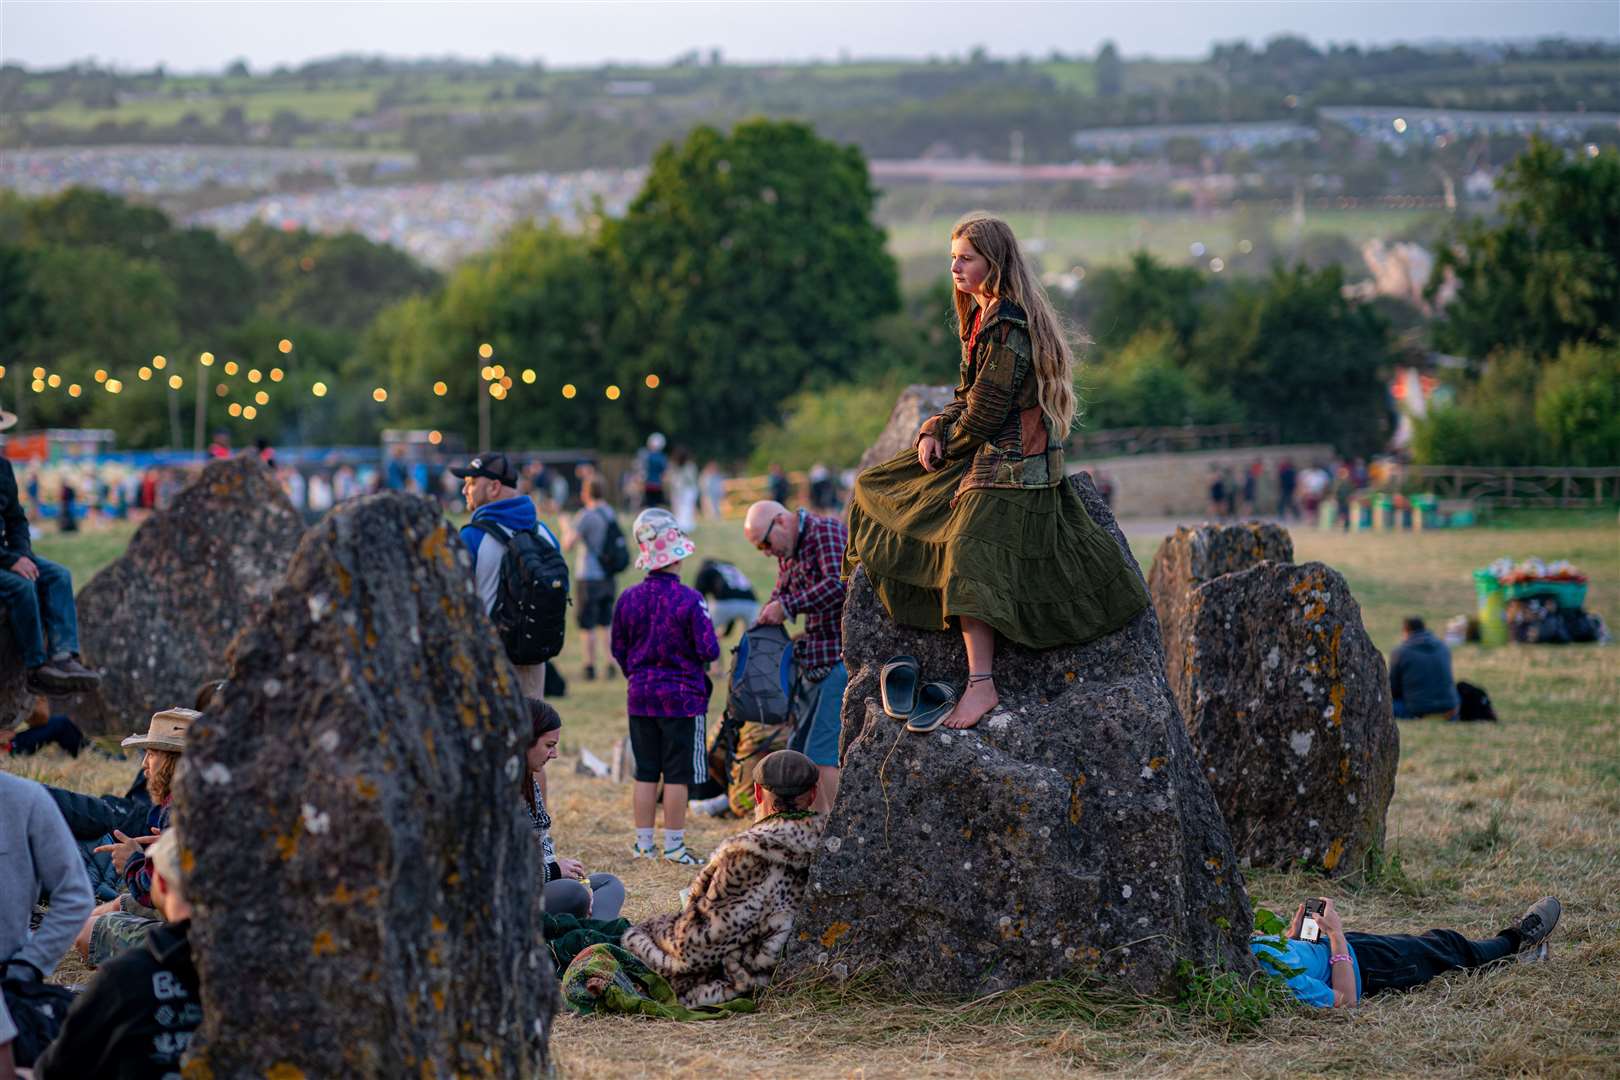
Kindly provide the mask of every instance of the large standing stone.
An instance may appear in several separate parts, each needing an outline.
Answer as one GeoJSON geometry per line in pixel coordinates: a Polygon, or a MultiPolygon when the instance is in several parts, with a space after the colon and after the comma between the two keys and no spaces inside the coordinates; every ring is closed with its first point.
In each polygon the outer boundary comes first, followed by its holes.
{"type": "Polygon", "coordinates": [[[266,611],[235,642],[226,701],[194,726],[182,774],[179,808],[205,1013],[191,1064],[213,1080],[255,1077],[533,1077],[544,1070],[557,986],[541,931],[538,851],[519,800],[526,710],[512,670],[478,604],[463,547],[429,500],[388,493],[346,504],[309,531],[266,611]]]}
{"type": "Polygon", "coordinates": [[[102,717],[115,728],[136,730],[153,711],[177,705],[190,706],[200,683],[223,676],[227,648],[235,634],[263,611],[303,532],[303,521],[263,463],[251,454],[208,464],[168,509],[153,514],[135,533],[125,553],[94,576],[76,596],[84,661],[104,671],[100,694],[104,708],[88,707],[79,715],[101,731],[102,717]]]}
{"type": "Polygon", "coordinates": [[[930,417],[938,413],[953,400],[953,387],[917,384],[909,386],[900,394],[883,431],[861,458],[860,468],[865,469],[889,459],[910,448],[923,423],[930,417]]]}
{"type": "MultiPolygon", "coordinates": [[[[861,571],[851,581],[844,617],[844,655],[851,676],[843,713],[847,741],[842,782],[797,930],[789,967],[845,973],[877,965],[911,989],[973,995],[1058,976],[1086,975],[1141,992],[1167,992],[1179,961],[1250,971],[1250,908],[1223,821],[1199,769],[1165,677],[1156,616],[1147,608],[1119,632],[1087,645],[1035,652],[1001,643],[995,663],[1001,705],[971,731],[913,735],[881,712],[878,684],[880,666],[897,653],[917,656],[925,679],[964,683],[966,662],[960,634],[903,629],[890,620],[861,571]]],[[[1107,528],[1130,560],[1123,537],[1088,479],[1072,478],[1094,519],[1107,528]]]]}
{"type": "Polygon", "coordinates": [[[1300,863],[1335,875],[1360,867],[1369,848],[1382,844],[1386,810],[1392,796],[1399,750],[1384,660],[1364,629],[1359,607],[1342,576],[1322,563],[1264,562],[1238,572],[1223,574],[1192,589],[1181,611],[1179,633],[1171,635],[1183,659],[1169,673],[1191,737],[1234,841],[1246,864],[1278,866],[1300,863]]]}
{"type": "MultiPolygon", "coordinates": [[[[1250,522],[1242,525],[1182,527],[1165,539],[1156,552],[1148,576],[1148,586],[1163,634],[1167,670],[1174,685],[1186,662],[1183,628],[1194,587],[1221,575],[1249,567],[1267,560],[1285,563],[1293,562],[1293,545],[1288,531],[1280,526],[1250,522]]],[[[1187,708],[1186,699],[1178,699],[1185,717],[1187,708]]]]}
{"type": "Polygon", "coordinates": [[[0,725],[12,727],[32,705],[35,695],[26,688],[26,670],[8,622],[0,616],[0,725]]]}

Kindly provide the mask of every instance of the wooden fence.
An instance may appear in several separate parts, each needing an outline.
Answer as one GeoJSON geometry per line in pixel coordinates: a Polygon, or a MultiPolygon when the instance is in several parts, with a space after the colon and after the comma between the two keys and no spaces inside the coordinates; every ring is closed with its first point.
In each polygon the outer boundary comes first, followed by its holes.
{"type": "Polygon", "coordinates": [[[1578,468],[1529,467],[1503,468],[1429,466],[1408,466],[1404,474],[1406,490],[1428,492],[1442,500],[1470,501],[1477,505],[1499,507],[1596,507],[1620,502],[1620,468],[1578,468]]]}
{"type": "Polygon", "coordinates": [[[1230,424],[1224,425],[1122,428],[1075,434],[1067,444],[1070,458],[1116,457],[1128,455],[1187,452],[1275,445],[1280,439],[1276,426],[1262,424],[1230,424]]]}

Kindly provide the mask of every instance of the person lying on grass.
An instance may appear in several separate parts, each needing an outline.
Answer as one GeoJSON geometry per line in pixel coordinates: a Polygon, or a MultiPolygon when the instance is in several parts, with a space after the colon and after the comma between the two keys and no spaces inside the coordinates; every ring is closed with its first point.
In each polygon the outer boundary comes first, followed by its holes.
{"type": "Polygon", "coordinates": [[[1533,904],[1518,921],[1485,940],[1472,940],[1452,929],[1432,929],[1421,935],[1379,935],[1344,931],[1342,921],[1331,900],[1321,897],[1322,912],[1312,916],[1320,928],[1320,938],[1313,942],[1300,937],[1307,909],[1301,903],[1284,938],[1255,935],[1250,948],[1265,969],[1283,976],[1297,1001],[1321,1008],[1352,1007],[1365,997],[1385,991],[1414,989],[1449,971],[1477,969],[1517,959],[1519,963],[1545,959],[1549,952],[1545,942],[1559,921],[1562,905],[1551,895],[1533,904]]]}
{"type": "Polygon", "coordinates": [[[690,1008],[725,1003],[767,985],[791,935],[793,923],[806,891],[810,866],[820,841],[825,819],[810,809],[817,797],[820,772],[810,758],[793,750],[779,750],[761,759],[755,773],[756,825],[722,843],[692,882],[684,911],[655,917],[626,930],[620,945],[671,984],[682,1005],[690,1008]]]}

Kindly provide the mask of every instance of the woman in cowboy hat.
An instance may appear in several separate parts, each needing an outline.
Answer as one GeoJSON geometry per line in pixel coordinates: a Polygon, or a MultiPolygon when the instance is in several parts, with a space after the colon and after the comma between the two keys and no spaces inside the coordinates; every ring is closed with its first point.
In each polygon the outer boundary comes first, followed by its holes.
{"type": "Polygon", "coordinates": [[[191,724],[201,713],[192,709],[174,707],[152,715],[147,732],[134,734],[122,741],[123,748],[144,750],[143,767],[152,804],[147,820],[150,835],[132,838],[117,830],[112,834],[117,842],[94,849],[109,854],[128,891],[95,909],[75,945],[94,966],[143,941],[150,929],[162,922],[153,909],[151,898],[151,873],[144,852],[170,824],[173,780],[191,724]]]}

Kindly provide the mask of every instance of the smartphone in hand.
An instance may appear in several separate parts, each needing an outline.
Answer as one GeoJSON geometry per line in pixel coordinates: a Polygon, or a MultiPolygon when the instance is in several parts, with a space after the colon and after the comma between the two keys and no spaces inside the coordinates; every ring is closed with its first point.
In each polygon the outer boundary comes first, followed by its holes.
{"type": "Polygon", "coordinates": [[[1325,909],[1324,901],[1319,897],[1306,901],[1305,908],[1305,913],[1301,923],[1299,936],[1302,941],[1314,942],[1320,941],[1321,930],[1318,918],[1325,909]]]}

